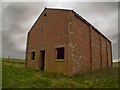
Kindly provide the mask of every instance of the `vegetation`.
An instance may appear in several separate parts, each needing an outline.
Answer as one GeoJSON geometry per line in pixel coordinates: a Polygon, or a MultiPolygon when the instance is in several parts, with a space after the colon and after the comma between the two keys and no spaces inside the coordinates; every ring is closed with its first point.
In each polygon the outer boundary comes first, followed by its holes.
{"type": "Polygon", "coordinates": [[[0,57],[0,90],[2,87],[2,59],[0,57]]]}
{"type": "Polygon", "coordinates": [[[3,59],[2,62],[2,70],[3,68],[2,75],[3,73],[2,82],[2,87],[5,88],[104,88],[108,87],[110,88],[112,87],[117,88],[118,86],[118,68],[115,64],[115,67],[105,70],[95,71],[97,72],[92,72],[87,74],[83,74],[76,76],[75,76],[71,78],[65,75],[51,72],[41,72],[38,70],[27,68],[25,66],[25,60],[7,59],[3,59]]]}

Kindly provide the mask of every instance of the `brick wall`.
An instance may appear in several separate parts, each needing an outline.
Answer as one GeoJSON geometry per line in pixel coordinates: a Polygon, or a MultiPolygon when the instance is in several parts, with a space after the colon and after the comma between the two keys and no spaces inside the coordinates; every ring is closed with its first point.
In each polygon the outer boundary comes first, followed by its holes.
{"type": "Polygon", "coordinates": [[[102,68],[107,68],[107,50],[106,39],[105,38],[101,36],[101,48],[102,60],[102,68]]]}
{"type": "Polygon", "coordinates": [[[71,30],[69,34],[70,38],[69,36],[69,46],[68,50],[69,50],[68,56],[73,60],[69,60],[72,61],[72,64],[70,64],[72,67],[72,71],[71,69],[72,75],[74,75],[80,73],[88,72],[92,70],[93,71],[107,68],[108,66],[111,67],[112,54],[111,51],[111,43],[102,35],[97,31],[96,32],[95,28],[90,25],[86,24],[83,20],[81,20],[77,17],[72,14],[71,14],[70,18],[73,20],[69,21],[71,29],[69,30],[71,30]]]}
{"type": "Polygon", "coordinates": [[[108,58],[108,67],[112,67],[112,50],[111,43],[109,42],[107,42],[107,46],[108,58]]]}
{"type": "Polygon", "coordinates": [[[45,71],[61,72],[66,74],[68,73],[67,56],[68,34],[68,30],[67,32],[68,26],[68,12],[61,11],[55,10],[45,10],[44,12],[35,24],[29,33],[28,43],[28,47],[27,62],[27,66],[30,67],[39,68],[40,66],[40,50],[45,50],[45,71]],[[56,58],[56,53],[55,48],[57,48],[58,47],[65,47],[65,57],[63,61],[58,61],[56,58]],[[34,61],[32,60],[30,60],[30,54],[31,50],[35,50],[36,53],[36,57],[34,61]],[[43,15],[46,14],[46,16],[43,15]]]}
{"type": "Polygon", "coordinates": [[[95,30],[95,28],[90,25],[85,23],[85,22],[74,15],[72,11],[56,10],[48,10],[46,9],[41,15],[33,26],[28,34],[27,46],[26,55],[26,63],[27,67],[29,67],[39,69],[40,67],[41,60],[40,53],[41,50],[45,50],[45,71],[58,72],[66,74],[72,76],[70,75],[74,75],[80,73],[88,72],[92,70],[98,70],[103,68],[111,67],[112,63],[111,62],[112,59],[111,44],[105,37],[95,30]],[[59,47],[64,47],[65,49],[65,56],[63,60],[57,60],[56,57],[56,49],[54,49],[59,47]],[[31,51],[35,51],[36,55],[35,56],[35,60],[31,60],[30,55],[31,51]]]}
{"type": "Polygon", "coordinates": [[[84,22],[73,15],[72,18],[73,16],[73,23],[72,21],[73,28],[72,28],[75,40],[74,38],[74,47],[75,45],[74,51],[74,55],[75,53],[73,61],[74,62],[73,73],[76,74],[90,71],[90,41],[89,30],[89,26],[86,24],[84,22]]]}

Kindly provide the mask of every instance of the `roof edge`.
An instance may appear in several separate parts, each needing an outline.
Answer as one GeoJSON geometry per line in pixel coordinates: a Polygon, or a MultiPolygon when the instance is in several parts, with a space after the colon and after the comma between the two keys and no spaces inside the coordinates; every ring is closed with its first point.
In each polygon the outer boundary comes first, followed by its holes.
{"type": "Polygon", "coordinates": [[[93,30],[94,28],[95,30],[96,31],[109,41],[111,44],[111,41],[102,33],[95,27],[90,23],[81,16],[74,11],[75,10],[67,9],[63,9],[57,8],[59,9],[55,8],[46,8],[45,6],[45,9],[56,10],[68,11],[72,11],[72,13],[84,22],[89,25],[92,26],[93,30]]]}
{"type": "Polygon", "coordinates": [[[76,17],[80,19],[84,22],[90,26],[101,35],[105,38],[111,43],[111,41],[102,33],[95,27],[90,23],[78,14],[73,10],[72,11],[72,12],[76,17]]]}
{"type": "Polygon", "coordinates": [[[45,7],[42,12],[38,17],[37,19],[28,32],[28,35],[32,29],[35,25],[41,16],[47,8],[45,7]]]}
{"type": "Polygon", "coordinates": [[[45,6],[45,9],[52,10],[57,10],[68,11],[74,11],[70,9],[66,9],[54,8],[46,8],[45,6]]]}
{"type": "Polygon", "coordinates": [[[36,23],[39,19],[46,9],[51,10],[57,10],[68,11],[72,11],[73,14],[84,22],[90,26],[92,26],[93,30],[94,28],[95,30],[96,31],[109,41],[111,44],[111,41],[104,35],[102,34],[104,33],[102,33],[95,27],[82,17],[73,10],[69,9],[65,9],[55,8],[48,8],[46,6],[40,15],[35,22],[31,28],[28,33],[30,32],[36,23]]]}

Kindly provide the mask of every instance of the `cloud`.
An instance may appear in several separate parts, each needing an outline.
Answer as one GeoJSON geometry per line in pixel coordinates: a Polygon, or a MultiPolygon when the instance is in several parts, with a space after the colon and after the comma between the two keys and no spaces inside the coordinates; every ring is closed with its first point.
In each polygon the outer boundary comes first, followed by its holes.
{"type": "Polygon", "coordinates": [[[0,2],[0,59],[2,56],[2,13],[1,15],[2,11],[2,4],[0,2]]]}
{"type": "MultiPolygon", "coordinates": [[[[3,39],[2,42],[2,46],[3,50],[2,51],[2,56],[5,57],[12,56],[10,57],[19,58],[23,58],[25,53],[25,51],[20,51],[13,47],[17,47],[13,44],[15,42],[11,42],[11,39],[10,41],[11,38],[9,40],[9,36],[4,35],[4,34],[3,32],[2,39],[3,39]]],[[[19,44],[19,46],[20,46],[20,45],[19,44]]]]}
{"type": "Polygon", "coordinates": [[[118,42],[114,43],[112,45],[112,53],[113,59],[118,59],[118,42]]]}
{"type": "Polygon", "coordinates": [[[2,22],[3,26],[2,24],[3,29],[2,34],[2,43],[3,49],[2,53],[3,55],[1,56],[6,57],[10,56],[13,57],[20,58],[24,58],[25,51],[26,47],[26,41],[27,33],[30,29],[37,18],[42,10],[41,6],[36,6],[40,4],[34,3],[3,3],[3,10],[2,17],[3,15],[2,22]]]}
{"type": "Polygon", "coordinates": [[[118,25],[117,26],[118,22],[118,6],[116,5],[119,5],[115,2],[113,3],[107,2],[109,3],[103,2],[99,2],[101,3],[96,2],[94,3],[85,3],[87,4],[85,8],[84,6],[84,9],[78,10],[85,18],[86,19],[91,23],[106,36],[110,37],[113,33],[114,36],[114,34],[118,33],[118,27],[117,29],[118,25]],[[111,24],[112,22],[112,26],[111,24]]]}
{"type": "Polygon", "coordinates": [[[76,1],[70,0],[28,0],[30,1],[26,0],[16,0],[18,1],[14,0],[0,0],[3,2],[119,2],[119,0],[89,0],[91,1],[87,0],[74,0],[76,1]]]}
{"type": "Polygon", "coordinates": [[[64,2],[53,2],[55,3],[50,2],[30,3],[26,2],[22,3],[11,3],[7,2],[9,3],[3,3],[2,12],[3,10],[2,16],[3,14],[2,22],[3,26],[2,37],[3,53],[3,57],[12,56],[10,57],[23,58],[25,57],[26,41],[27,37],[27,33],[30,29],[41,13],[45,7],[55,8],[70,9],[74,10],[75,11],[88,21],[94,26],[96,27],[106,36],[113,42],[113,52],[114,58],[117,58],[117,56],[116,52],[118,48],[117,44],[118,40],[117,33],[118,35],[118,30],[117,28],[118,24],[117,20],[118,20],[117,2],[111,2],[105,3],[107,2],[101,3],[91,3],[72,2],[68,3],[64,2]]]}

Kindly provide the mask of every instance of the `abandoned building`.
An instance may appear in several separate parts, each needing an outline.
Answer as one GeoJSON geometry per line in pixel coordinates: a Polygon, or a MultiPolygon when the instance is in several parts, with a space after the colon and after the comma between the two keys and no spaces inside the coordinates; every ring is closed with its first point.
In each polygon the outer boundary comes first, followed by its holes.
{"type": "Polygon", "coordinates": [[[42,13],[37,20],[28,33],[27,41],[26,54],[26,65],[27,67],[34,68],[46,71],[64,73],[62,74],[70,75],[70,76],[91,71],[98,70],[110,67],[112,67],[112,56],[111,41],[108,39],[92,25],[72,10],[57,9],[45,8],[42,13]]]}

